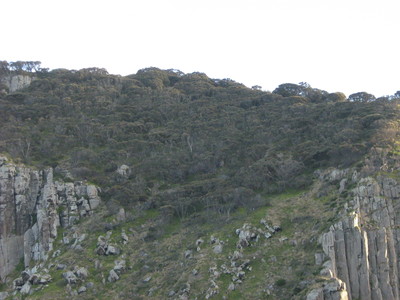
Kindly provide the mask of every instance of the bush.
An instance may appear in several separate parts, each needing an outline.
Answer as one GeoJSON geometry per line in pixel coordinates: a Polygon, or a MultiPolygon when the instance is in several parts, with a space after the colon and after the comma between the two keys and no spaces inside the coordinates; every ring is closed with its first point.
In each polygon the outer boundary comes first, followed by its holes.
{"type": "Polygon", "coordinates": [[[276,286],[281,287],[285,285],[287,284],[285,283],[287,283],[285,279],[281,278],[279,279],[275,282],[275,284],[276,286]]]}

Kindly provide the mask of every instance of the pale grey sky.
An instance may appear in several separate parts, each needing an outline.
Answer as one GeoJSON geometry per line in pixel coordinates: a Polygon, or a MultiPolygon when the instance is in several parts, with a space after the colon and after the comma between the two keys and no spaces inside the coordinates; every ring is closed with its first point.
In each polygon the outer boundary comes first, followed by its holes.
{"type": "Polygon", "coordinates": [[[348,95],[355,92],[366,91],[378,96],[393,94],[400,89],[398,71],[400,67],[399,47],[400,17],[400,0],[394,0],[209,0],[116,0],[112,1],[94,0],[3,0],[1,4],[0,28],[1,32],[0,60],[40,60],[44,67],[76,69],[88,67],[105,67],[110,73],[124,75],[136,73],[138,69],[154,66],[164,69],[175,68],[187,73],[197,71],[203,72],[213,78],[230,78],[248,86],[261,85],[264,90],[272,90],[280,84],[288,82],[297,83],[304,81],[317,88],[324,89],[330,92],[341,91],[348,95]]]}

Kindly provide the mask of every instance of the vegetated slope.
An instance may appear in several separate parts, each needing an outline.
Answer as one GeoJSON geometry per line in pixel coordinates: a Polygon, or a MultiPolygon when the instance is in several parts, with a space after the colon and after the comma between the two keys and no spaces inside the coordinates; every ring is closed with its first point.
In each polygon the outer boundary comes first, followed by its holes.
{"type": "Polygon", "coordinates": [[[144,69],[133,75],[125,77],[110,75],[103,69],[92,68],[75,71],[60,69],[49,72],[38,72],[30,87],[19,92],[3,95],[0,102],[0,151],[29,164],[58,167],[59,175],[65,175],[64,169],[68,169],[75,179],[87,179],[101,186],[106,200],[128,206],[139,204],[149,207],[172,206],[176,214],[182,218],[205,209],[225,214],[240,206],[256,207],[261,200],[256,194],[280,192],[288,188],[304,188],[311,183],[313,169],[332,166],[346,167],[355,163],[374,145],[388,147],[397,133],[397,100],[379,99],[371,102],[347,101],[342,93],[331,94],[305,85],[282,84],[272,93],[248,88],[229,79],[214,80],[201,73],[184,74],[176,70],[144,69]],[[123,179],[114,172],[122,165],[129,166],[129,177],[123,179]]]}
{"type": "Polygon", "coordinates": [[[335,221],[345,202],[351,200],[351,172],[346,170],[346,178],[322,179],[330,176],[330,171],[313,171],[330,167],[347,168],[364,176],[395,166],[398,153],[398,99],[374,99],[368,94],[359,93],[348,101],[341,92],[332,94],[304,85],[283,84],[272,93],[248,88],[231,80],[214,80],[201,73],[185,74],[175,70],[144,69],[133,75],[124,77],[111,75],[102,69],[91,68],[78,71],[60,70],[34,73],[36,78],[28,88],[15,93],[4,92],[0,100],[0,152],[4,152],[26,164],[42,167],[53,166],[57,179],[64,177],[95,182],[102,190],[101,195],[108,208],[103,207],[92,217],[61,232],[49,260],[44,266],[54,280],[49,285],[30,296],[39,299],[66,298],[76,294],[83,285],[87,289],[79,298],[117,298],[160,299],[182,297],[209,297],[235,299],[303,299],[314,284],[321,267],[314,265],[314,253],[317,248],[317,237],[335,221]],[[67,269],[77,273],[82,266],[90,273],[69,285],[63,276],[67,269]],[[118,256],[99,254],[98,248],[107,242],[120,250],[118,256]],[[339,179],[349,180],[346,188],[338,191],[339,179]],[[241,245],[240,231],[249,245],[241,245]],[[117,270],[118,280],[111,276],[111,270],[117,270]],[[116,214],[122,205],[126,212],[116,214]]]}

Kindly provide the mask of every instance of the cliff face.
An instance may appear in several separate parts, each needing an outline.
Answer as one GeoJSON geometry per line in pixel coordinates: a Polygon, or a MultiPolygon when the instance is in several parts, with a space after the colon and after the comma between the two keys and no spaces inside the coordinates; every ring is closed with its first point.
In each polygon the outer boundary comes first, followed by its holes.
{"type": "Polygon", "coordinates": [[[15,75],[11,76],[7,76],[3,78],[0,78],[0,83],[3,83],[7,87],[9,92],[12,93],[22,89],[28,87],[34,79],[32,76],[26,75],[15,75]]]}
{"type": "Polygon", "coordinates": [[[99,205],[100,201],[97,188],[93,185],[89,185],[82,182],[68,183],[53,180],[53,169],[39,171],[9,163],[5,157],[0,157],[0,282],[7,276],[23,258],[25,266],[28,266],[31,260],[46,260],[48,252],[52,250],[52,243],[57,236],[57,227],[71,225],[80,218],[91,214],[93,209],[99,205]]]}
{"type": "MultiPolygon", "coordinates": [[[[400,299],[399,290],[399,274],[400,266],[398,258],[400,253],[400,185],[395,179],[385,176],[377,176],[377,178],[366,177],[358,181],[357,186],[353,190],[354,197],[346,206],[346,216],[330,228],[329,232],[322,235],[321,241],[325,255],[330,259],[324,263],[321,274],[344,283],[342,289],[342,296],[336,295],[336,299],[354,299],[381,300],[400,299]]],[[[309,294],[309,299],[329,299],[329,293],[325,289],[315,290],[309,294]]]]}

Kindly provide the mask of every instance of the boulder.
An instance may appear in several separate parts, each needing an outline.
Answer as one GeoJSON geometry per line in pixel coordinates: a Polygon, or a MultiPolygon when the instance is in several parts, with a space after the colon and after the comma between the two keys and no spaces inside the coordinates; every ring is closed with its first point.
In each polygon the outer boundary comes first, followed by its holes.
{"type": "Polygon", "coordinates": [[[75,275],[80,279],[86,279],[89,275],[89,274],[88,270],[84,267],[76,267],[74,271],[75,275]]]}
{"type": "Polygon", "coordinates": [[[125,272],[126,266],[126,261],[124,260],[117,260],[115,261],[114,262],[115,265],[113,269],[119,276],[124,270],[125,272]]]}
{"type": "Polygon", "coordinates": [[[188,259],[192,258],[192,250],[186,250],[184,254],[184,258],[188,259]]]}
{"type": "Polygon", "coordinates": [[[20,290],[20,292],[22,295],[26,295],[30,294],[31,290],[31,285],[29,281],[27,281],[22,287],[20,290]]]}
{"type": "Polygon", "coordinates": [[[118,280],[119,280],[119,276],[118,275],[114,270],[113,268],[112,270],[110,270],[108,278],[109,283],[110,282],[114,282],[118,280]]]}
{"type": "Polygon", "coordinates": [[[81,294],[87,291],[87,288],[85,286],[81,286],[78,290],[78,292],[77,290],[78,294],[81,294]]]}
{"type": "Polygon", "coordinates": [[[117,174],[124,178],[128,178],[131,172],[130,169],[130,167],[124,164],[119,167],[118,168],[116,171],[117,174]]]}
{"type": "Polygon", "coordinates": [[[22,286],[23,286],[25,282],[24,281],[21,277],[17,278],[13,281],[13,286],[14,290],[20,290],[22,286]]]}
{"type": "Polygon", "coordinates": [[[75,274],[71,271],[66,271],[68,272],[63,273],[63,277],[69,285],[70,284],[74,284],[76,283],[78,279],[75,274]]]}
{"type": "Polygon", "coordinates": [[[213,247],[213,251],[215,254],[219,254],[222,253],[223,249],[223,245],[222,244],[218,244],[213,247]]]}
{"type": "Polygon", "coordinates": [[[112,245],[108,245],[106,250],[105,255],[118,255],[120,254],[120,250],[116,247],[115,247],[112,245]]]}

